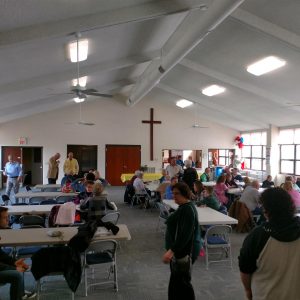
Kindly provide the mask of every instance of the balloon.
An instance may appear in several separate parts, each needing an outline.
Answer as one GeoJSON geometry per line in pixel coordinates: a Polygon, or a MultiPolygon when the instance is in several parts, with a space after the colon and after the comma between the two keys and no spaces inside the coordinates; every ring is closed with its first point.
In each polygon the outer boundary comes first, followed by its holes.
{"type": "Polygon", "coordinates": [[[241,137],[240,140],[241,143],[245,142],[244,141],[243,137],[241,137]]]}
{"type": "Polygon", "coordinates": [[[244,148],[243,147],[243,143],[239,142],[241,143],[238,143],[239,150],[240,149],[244,148]]]}

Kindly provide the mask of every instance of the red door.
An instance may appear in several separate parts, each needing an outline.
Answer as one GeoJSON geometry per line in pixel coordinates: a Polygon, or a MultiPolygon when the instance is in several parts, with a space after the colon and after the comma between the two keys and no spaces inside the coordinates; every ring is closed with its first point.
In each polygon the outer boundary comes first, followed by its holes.
{"type": "Polygon", "coordinates": [[[121,174],[126,173],[133,173],[140,168],[141,160],[141,145],[106,145],[106,178],[110,184],[114,186],[119,186],[124,184],[120,181],[121,174]]]}
{"type": "MultiPolygon", "coordinates": [[[[4,170],[5,165],[8,161],[8,155],[12,155],[13,156],[13,160],[19,162],[20,164],[24,163],[22,161],[22,149],[21,147],[17,147],[3,146],[2,149],[2,169],[4,170]]],[[[2,183],[6,183],[7,177],[3,175],[2,178],[2,183]]]]}

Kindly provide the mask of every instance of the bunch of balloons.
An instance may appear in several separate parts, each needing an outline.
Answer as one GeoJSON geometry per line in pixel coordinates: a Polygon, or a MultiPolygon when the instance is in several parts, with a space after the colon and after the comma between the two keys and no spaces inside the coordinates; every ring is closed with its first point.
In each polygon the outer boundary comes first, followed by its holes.
{"type": "Polygon", "coordinates": [[[242,149],[244,145],[243,143],[244,141],[243,137],[239,136],[238,135],[235,139],[235,141],[236,145],[240,148],[238,149],[242,149]]]}

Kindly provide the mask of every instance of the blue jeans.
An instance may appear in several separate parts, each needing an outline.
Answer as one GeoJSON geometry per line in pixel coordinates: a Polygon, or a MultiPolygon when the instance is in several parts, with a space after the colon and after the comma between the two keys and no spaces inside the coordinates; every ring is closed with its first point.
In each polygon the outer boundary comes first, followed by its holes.
{"type": "Polygon", "coordinates": [[[24,286],[22,273],[16,270],[3,270],[5,271],[0,271],[0,283],[5,283],[3,284],[9,283],[10,285],[10,300],[21,300],[24,295],[24,286]]]}

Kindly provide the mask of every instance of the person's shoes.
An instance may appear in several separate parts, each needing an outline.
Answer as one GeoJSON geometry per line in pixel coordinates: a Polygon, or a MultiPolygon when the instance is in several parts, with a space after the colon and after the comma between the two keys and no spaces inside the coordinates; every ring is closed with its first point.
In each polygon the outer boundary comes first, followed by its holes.
{"type": "Polygon", "coordinates": [[[25,294],[22,298],[22,300],[29,299],[35,299],[37,295],[35,292],[25,291],[25,294]]]}

